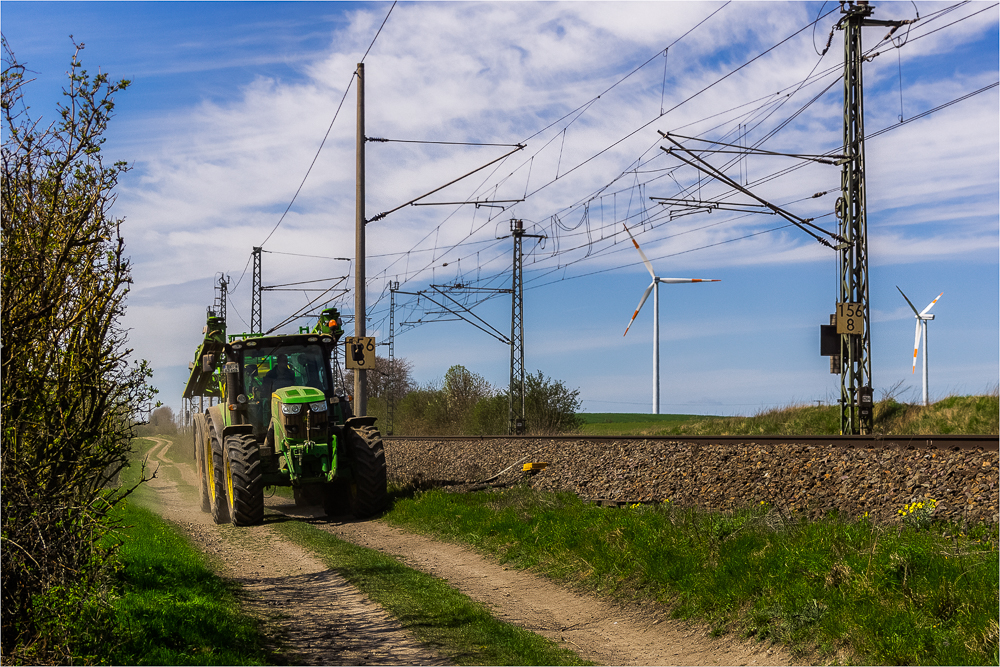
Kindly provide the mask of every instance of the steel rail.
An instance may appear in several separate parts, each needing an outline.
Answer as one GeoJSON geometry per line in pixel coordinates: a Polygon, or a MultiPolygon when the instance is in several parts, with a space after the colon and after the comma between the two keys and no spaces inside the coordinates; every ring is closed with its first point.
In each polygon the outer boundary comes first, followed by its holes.
{"type": "Polygon", "coordinates": [[[758,436],[736,435],[715,436],[697,435],[619,436],[574,435],[517,436],[513,435],[479,436],[386,436],[382,439],[387,442],[417,441],[452,442],[497,440],[622,442],[627,441],[656,441],[695,445],[738,445],[742,444],[826,446],[842,448],[869,449],[901,448],[906,449],[956,449],[1000,451],[1000,435],[888,435],[884,436],[856,435],[812,435],[784,436],[762,435],[758,436]]]}

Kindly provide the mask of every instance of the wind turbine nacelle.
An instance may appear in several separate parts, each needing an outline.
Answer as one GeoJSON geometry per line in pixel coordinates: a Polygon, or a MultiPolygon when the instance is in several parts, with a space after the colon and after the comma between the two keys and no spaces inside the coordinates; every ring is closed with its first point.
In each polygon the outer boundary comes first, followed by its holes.
{"type": "Polygon", "coordinates": [[[928,315],[923,315],[922,314],[921,319],[927,321],[936,319],[934,314],[926,314],[928,315]]]}

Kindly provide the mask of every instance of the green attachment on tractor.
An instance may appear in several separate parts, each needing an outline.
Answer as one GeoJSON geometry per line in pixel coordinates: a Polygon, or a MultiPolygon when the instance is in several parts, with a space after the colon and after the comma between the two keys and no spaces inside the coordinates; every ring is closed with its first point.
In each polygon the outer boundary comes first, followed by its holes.
{"type": "Polygon", "coordinates": [[[206,325],[203,329],[203,340],[197,349],[193,361],[189,363],[190,375],[183,392],[183,397],[189,399],[199,396],[217,397],[222,396],[217,369],[219,365],[224,359],[224,351],[226,343],[226,323],[224,318],[215,316],[212,311],[208,311],[206,325]]]}

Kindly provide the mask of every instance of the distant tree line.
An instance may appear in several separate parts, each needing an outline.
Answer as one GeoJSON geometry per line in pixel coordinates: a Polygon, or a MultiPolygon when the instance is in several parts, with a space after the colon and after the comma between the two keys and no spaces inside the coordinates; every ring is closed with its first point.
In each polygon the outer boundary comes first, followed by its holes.
{"type": "MultiPolygon", "coordinates": [[[[394,400],[393,421],[393,435],[502,435],[509,432],[509,400],[507,387],[495,387],[484,378],[460,365],[451,366],[441,381],[419,386],[412,378],[412,365],[407,359],[395,359],[391,365],[387,358],[377,357],[375,367],[368,372],[368,413],[379,417],[383,432],[387,427],[389,400],[394,400]]],[[[549,378],[539,371],[526,377],[525,408],[528,433],[550,434],[576,430],[581,426],[579,390],[570,390],[563,382],[549,378]]],[[[349,394],[353,389],[353,373],[349,370],[344,381],[349,394]]]]}

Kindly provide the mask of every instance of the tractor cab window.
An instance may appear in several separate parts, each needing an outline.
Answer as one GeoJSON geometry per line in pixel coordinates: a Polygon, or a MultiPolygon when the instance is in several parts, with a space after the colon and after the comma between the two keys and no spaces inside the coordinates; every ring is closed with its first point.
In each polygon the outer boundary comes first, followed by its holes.
{"type": "Polygon", "coordinates": [[[330,394],[330,376],[322,350],[318,345],[284,345],[272,347],[247,348],[243,354],[244,378],[244,391],[249,401],[249,416],[255,431],[265,432],[270,420],[271,395],[275,390],[291,386],[309,386],[330,394]]]}

